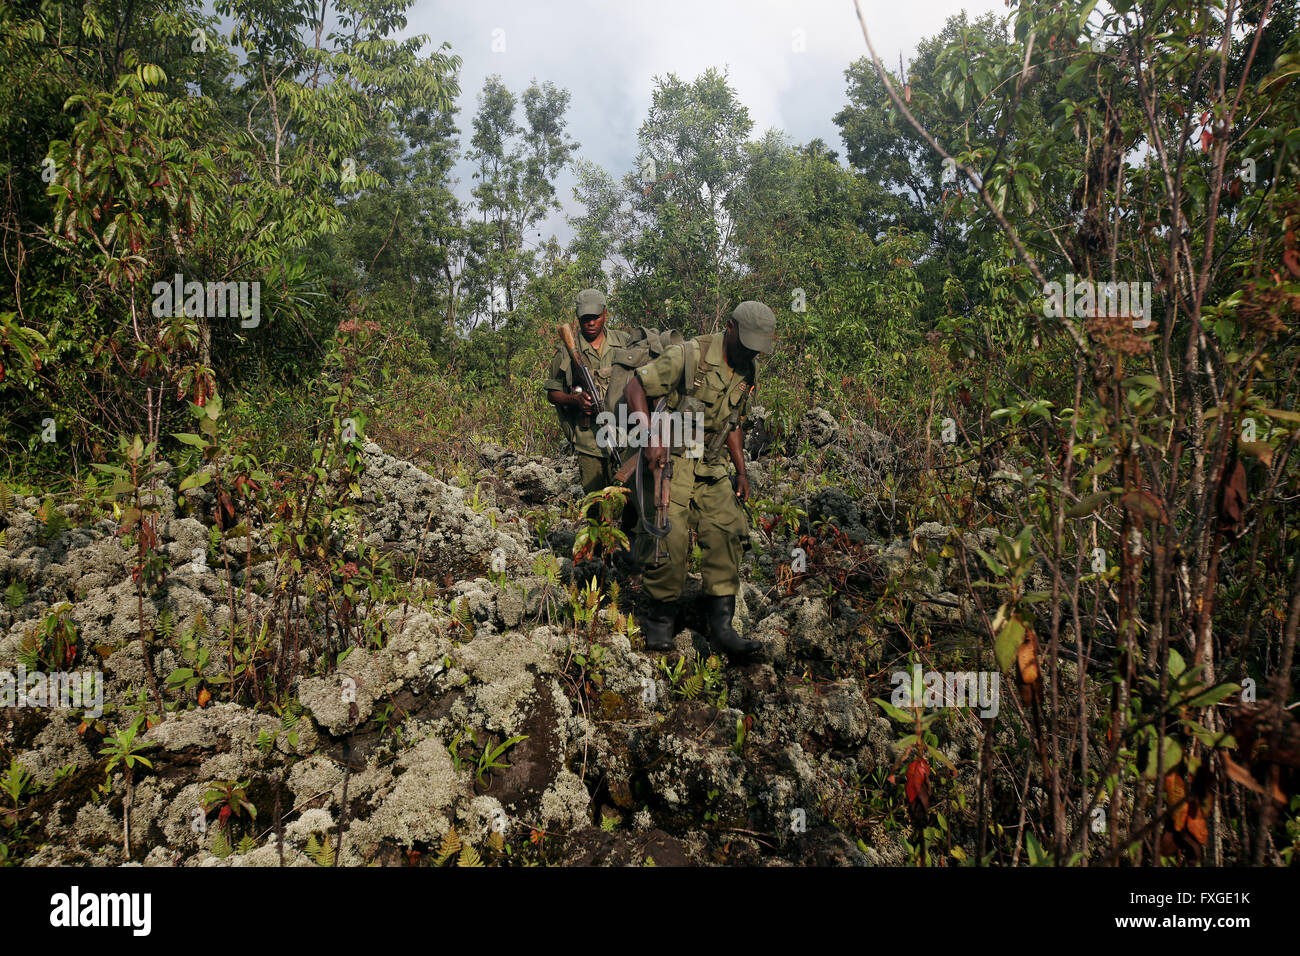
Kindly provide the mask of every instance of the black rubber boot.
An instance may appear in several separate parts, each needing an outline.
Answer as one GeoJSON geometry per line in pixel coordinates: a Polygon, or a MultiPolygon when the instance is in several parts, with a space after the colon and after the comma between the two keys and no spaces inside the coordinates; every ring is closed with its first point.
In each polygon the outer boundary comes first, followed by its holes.
{"type": "Polygon", "coordinates": [[[643,636],[646,650],[659,652],[673,650],[675,646],[673,642],[675,617],[672,609],[669,605],[648,599],[643,609],[638,615],[637,620],[643,636]]]}
{"type": "Polygon", "coordinates": [[[725,650],[729,655],[742,656],[753,654],[763,647],[760,642],[744,638],[735,631],[732,623],[735,610],[735,595],[707,596],[706,602],[710,644],[716,649],[725,650]]]}

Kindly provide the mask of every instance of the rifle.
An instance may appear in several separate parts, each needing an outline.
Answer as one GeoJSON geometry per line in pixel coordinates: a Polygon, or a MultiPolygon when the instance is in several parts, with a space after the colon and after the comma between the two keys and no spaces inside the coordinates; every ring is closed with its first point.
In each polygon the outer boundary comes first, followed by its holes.
{"type": "MultiPolygon", "coordinates": [[[[748,552],[752,550],[752,546],[749,535],[754,526],[752,513],[748,503],[739,497],[738,492],[735,499],[740,507],[746,523],[746,532],[742,542],[743,550],[748,552]]],[[[734,493],[738,491],[738,484],[739,476],[736,474],[731,474],[730,481],[734,493]]]]}
{"type": "MultiPolygon", "coordinates": [[[[640,518],[641,528],[655,539],[654,563],[659,563],[662,555],[662,542],[671,529],[669,514],[673,468],[671,450],[667,453],[660,464],[654,468],[654,495],[655,521],[653,525],[647,522],[643,513],[640,518]]],[[[623,463],[614,476],[617,481],[624,483],[634,474],[638,510],[644,500],[642,477],[645,470],[642,466],[644,448],[638,450],[623,463]]],[[[656,405],[651,421],[666,407],[667,399],[665,395],[656,405]]]]}
{"type": "MultiPolygon", "coordinates": [[[[575,386],[590,395],[593,403],[593,412],[583,414],[583,423],[589,427],[593,420],[599,421],[599,417],[605,410],[604,404],[590,370],[580,356],[572,328],[567,323],[556,327],[571,360],[577,382],[575,386]]],[[[605,457],[618,464],[618,460],[612,448],[601,447],[605,457]]]]}

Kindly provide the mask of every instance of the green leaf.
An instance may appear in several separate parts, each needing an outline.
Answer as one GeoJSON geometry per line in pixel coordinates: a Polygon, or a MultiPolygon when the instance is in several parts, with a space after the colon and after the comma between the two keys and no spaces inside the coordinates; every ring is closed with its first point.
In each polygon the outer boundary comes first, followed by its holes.
{"type": "Polygon", "coordinates": [[[1048,865],[1052,862],[1050,856],[1042,846],[1031,831],[1026,834],[1026,846],[1030,863],[1033,866],[1043,866],[1048,865]]]}
{"type": "Polygon", "coordinates": [[[995,643],[995,653],[1001,670],[1010,670],[1015,663],[1018,649],[1025,636],[1025,627],[1018,617],[1012,616],[1004,625],[997,635],[995,643]]]}
{"type": "Polygon", "coordinates": [[[1184,660],[1179,652],[1175,649],[1171,648],[1169,653],[1168,666],[1168,672],[1171,679],[1175,681],[1184,671],[1186,666],[1184,660]]]}
{"type": "Polygon", "coordinates": [[[1209,748],[1221,747],[1227,749],[1234,749],[1238,746],[1233,735],[1223,732],[1215,733],[1195,721],[1185,720],[1184,724],[1201,744],[1209,748]]]}
{"type": "Polygon", "coordinates": [[[1082,499],[1067,510],[1067,518],[1081,518],[1093,513],[1099,506],[1108,500],[1110,496],[1108,492],[1100,492],[1088,496],[1082,499]]]}
{"type": "Polygon", "coordinates": [[[886,700],[879,698],[874,698],[874,700],[889,717],[901,723],[910,724],[914,722],[914,717],[886,700]]]}
{"type": "Polygon", "coordinates": [[[183,480],[179,486],[178,491],[183,492],[193,488],[205,486],[211,481],[212,475],[210,472],[199,472],[190,475],[183,480]]]}
{"type": "Polygon", "coordinates": [[[1230,683],[1211,688],[1186,701],[1186,705],[1192,707],[1207,707],[1216,704],[1241,690],[1240,684],[1230,683]]]}
{"type": "Polygon", "coordinates": [[[976,547],[975,551],[994,575],[999,577],[1004,576],[1007,572],[1006,566],[1001,563],[991,555],[976,547]]]}

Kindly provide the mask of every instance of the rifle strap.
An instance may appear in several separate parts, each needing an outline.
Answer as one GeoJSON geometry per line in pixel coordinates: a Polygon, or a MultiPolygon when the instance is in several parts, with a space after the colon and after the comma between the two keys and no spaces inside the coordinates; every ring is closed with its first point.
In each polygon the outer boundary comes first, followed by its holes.
{"type": "Polygon", "coordinates": [[[683,378],[691,380],[690,394],[694,395],[704,384],[705,377],[712,367],[707,360],[705,353],[712,344],[712,336],[704,336],[692,341],[687,357],[687,375],[683,378]]]}
{"type": "Polygon", "coordinates": [[[635,491],[637,499],[637,506],[640,513],[640,525],[643,531],[654,538],[665,538],[671,528],[671,522],[666,520],[665,527],[661,530],[647,520],[647,511],[643,507],[646,500],[644,492],[643,477],[645,471],[644,462],[644,456],[638,456],[640,463],[635,472],[635,491]]]}
{"type": "MultiPolygon", "coordinates": [[[[645,507],[646,499],[644,494],[643,475],[646,470],[646,457],[641,449],[623,466],[635,461],[635,491],[637,508],[640,513],[640,525],[643,531],[655,538],[662,538],[666,536],[671,528],[671,521],[665,521],[665,527],[661,530],[648,521],[645,507]]],[[[663,396],[658,400],[651,415],[662,413],[667,406],[667,396],[663,396]]]]}

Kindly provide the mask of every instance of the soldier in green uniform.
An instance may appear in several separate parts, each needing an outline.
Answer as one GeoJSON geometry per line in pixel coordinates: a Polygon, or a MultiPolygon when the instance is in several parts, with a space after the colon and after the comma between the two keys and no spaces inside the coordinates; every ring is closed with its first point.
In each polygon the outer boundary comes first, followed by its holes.
{"type": "MultiPolygon", "coordinates": [[[[552,361],[549,378],[543,386],[549,400],[557,409],[566,432],[578,457],[581,483],[586,494],[616,483],[613,477],[617,467],[602,451],[596,441],[598,427],[594,417],[593,397],[582,391],[574,391],[577,381],[569,354],[563,346],[558,346],[552,361]]],[[[576,313],[581,334],[577,341],[579,353],[591,372],[598,388],[603,390],[608,387],[612,366],[612,350],[626,344],[627,332],[607,328],[607,306],[605,296],[596,289],[585,289],[578,294],[576,313]]]]}
{"type": "MultiPolygon", "coordinates": [[[[643,611],[638,617],[648,650],[671,650],[674,614],[671,605],[679,599],[684,586],[689,554],[689,529],[695,529],[702,554],[702,589],[705,597],[711,645],[739,656],[759,650],[760,642],[744,639],[734,630],[735,597],[739,590],[739,567],[747,525],[738,500],[747,500],[750,492],[743,450],[741,425],[756,379],[755,356],[773,351],[775,318],[771,309],[759,302],[744,301],[734,310],[722,335],[704,335],[666,350],[657,360],[638,369],[625,389],[629,412],[649,416],[651,400],[668,395],[667,406],[683,414],[700,414],[703,419],[703,442],[671,449],[673,467],[669,513],[670,530],[662,542],[667,557],[653,562],[654,539],[643,530],[638,542],[638,557],[644,566],[643,611]],[[735,488],[729,478],[728,459],[736,471],[735,488]]],[[[652,468],[671,451],[656,442],[657,429],[652,429],[650,444],[645,450],[646,464],[652,468]]],[[[641,512],[651,518],[655,512],[648,491],[641,512]]]]}
{"type": "MultiPolygon", "coordinates": [[[[619,466],[613,457],[603,453],[596,440],[599,428],[594,415],[593,397],[582,391],[574,391],[577,380],[568,351],[561,345],[557,349],[552,361],[548,380],[542,386],[560,417],[561,423],[577,455],[580,479],[585,494],[619,483],[613,475],[619,466]]],[[[608,313],[605,296],[596,289],[584,289],[577,296],[576,312],[580,334],[577,339],[578,351],[602,394],[608,389],[613,368],[614,350],[625,347],[630,335],[623,330],[607,328],[608,313]]],[[[635,508],[629,507],[624,510],[622,528],[625,533],[631,531],[635,518],[635,508]]]]}

